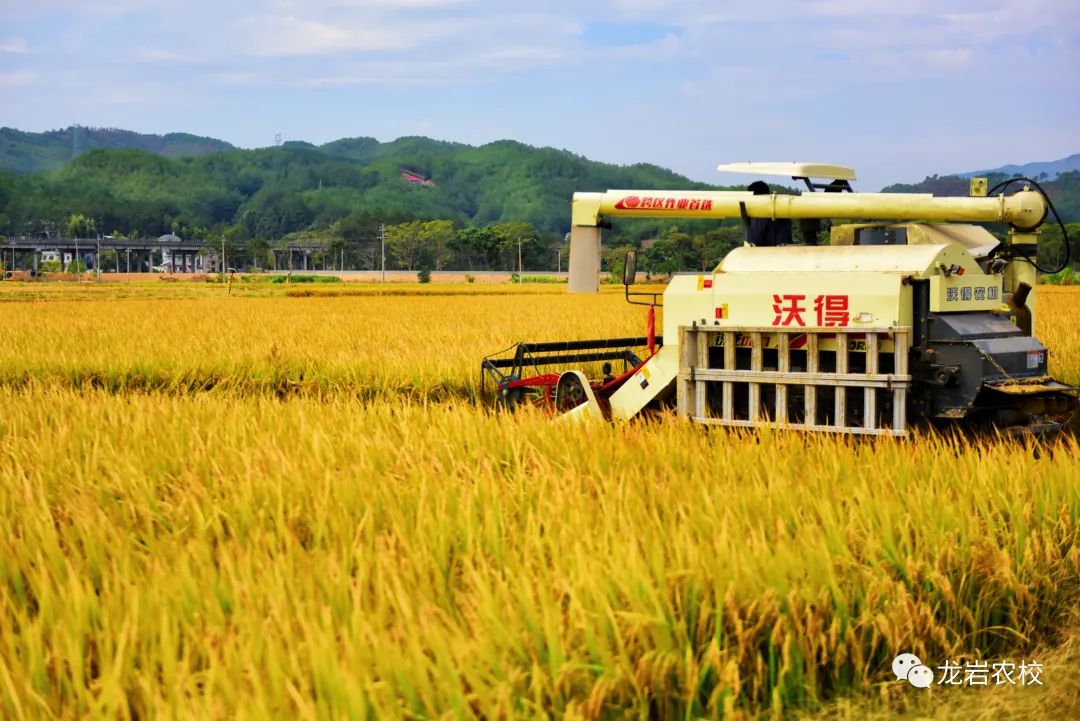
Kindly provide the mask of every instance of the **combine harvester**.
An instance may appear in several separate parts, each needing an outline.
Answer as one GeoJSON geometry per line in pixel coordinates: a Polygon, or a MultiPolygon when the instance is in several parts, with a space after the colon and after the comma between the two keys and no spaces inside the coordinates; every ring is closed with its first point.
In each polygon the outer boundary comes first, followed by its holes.
{"type": "Polygon", "coordinates": [[[521,344],[482,361],[482,374],[494,380],[500,402],[509,407],[535,401],[565,418],[622,421],[673,404],[681,417],[702,424],[735,427],[773,426],[799,430],[904,436],[914,427],[951,426],[1038,435],[1058,432],[1078,408],[1075,390],[1047,376],[1047,348],[1032,335],[1038,266],[1036,259],[1038,230],[1054,207],[1036,183],[1025,179],[1010,180],[988,191],[984,179],[973,179],[971,197],[851,192],[852,169],[824,164],[744,163],[720,166],[720,170],[760,175],[782,175],[805,183],[808,193],[772,194],[764,183],[754,183],[749,191],[615,191],[574,194],[569,292],[598,293],[601,231],[615,217],[744,219],[747,246],[732,251],[712,273],[677,273],[662,294],[632,293],[637,253],[628,253],[624,277],[627,301],[649,305],[649,335],[639,338],[521,344]],[[866,222],[831,225],[828,245],[817,245],[825,219],[859,219],[866,222]],[[974,223],[1000,223],[1010,227],[1005,243],[974,223]],[[654,333],[654,306],[663,306],[663,335],[654,333]],[[603,362],[601,378],[590,380],[584,370],[603,362]]]}

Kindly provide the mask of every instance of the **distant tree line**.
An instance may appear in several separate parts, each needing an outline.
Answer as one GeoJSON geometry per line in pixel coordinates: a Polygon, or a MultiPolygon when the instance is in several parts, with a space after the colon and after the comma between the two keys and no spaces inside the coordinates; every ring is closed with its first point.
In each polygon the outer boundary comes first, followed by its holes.
{"type": "MultiPolygon", "coordinates": [[[[567,152],[502,141],[477,148],[422,138],[403,138],[388,144],[358,137],[316,147],[296,143],[274,148],[232,151],[172,159],[137,150],[92,149],[52,172],[17,174],[0,170],[0,235],[104,234],[127,237],[154,236],[169,232],[188,238],[206,238],[216,251],[223,239],[229,256],[265,268],[275,261],[271,251],[301,240],[317,248],[318,259],[333,267],[372,268],[380,266],[379,227],[385,225],[388,268],[435,268],[512,270],[520,263],[529,271],[565,267],[565,236],[570,224],[570,198],[575,191],[596,191],[615,187],[689,189],[710,187],[651,165],[617,166],[594,162],[567,152]]],[[[605,235],[605,266],[616,267],[626,247],[642,248],[640,269],[656,274],[713,267],[743,237],[739,221],[640,220],[619,220],[605,235]]],[[[1065,219],[1080,219],[1080,172],[1071,172],[1044,184],[1065,219]]],[[[913,186],[894,186],[886,190],[966,194],[966,180],[933,177],[913,186]]],[[[1041,252],[1047,264],[1064,254],[1059,232],[1047,224],[1041,252]]]]}
{"type": "Polygon", "coordinates": [[[525,270],[556,270],[561,264],[565,271],[566,249],[564,238],[558,234],[541,232],[530,224],[521,222],[505,223],[482,227],[468,225],[459,227],[449,220],[414,221],[386,224],[374,216],[351,215],[321,231],[306,231],[289,234],[277,242],[248,241],[241,254],[247,253],[253,263],[260,258],[272,258],[272,250],[300,246],[315,249],[312,254],[316,263],[353,269],[375,270],[381,267],[384,238],[387,268],[409,270],[516,270],[520,261],[525,270]]]}

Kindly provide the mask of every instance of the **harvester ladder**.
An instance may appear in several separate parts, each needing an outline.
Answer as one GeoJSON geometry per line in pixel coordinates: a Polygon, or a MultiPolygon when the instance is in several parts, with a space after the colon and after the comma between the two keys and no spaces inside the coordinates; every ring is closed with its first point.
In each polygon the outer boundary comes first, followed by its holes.
{"type": "Polygon", "coordinates": [[[769,426],[797,430],[900,436],[907,435],[907,397],[911,382],[908,366],[909,327],[870,328],[839,327],[818,329],[768,327],[730,328],[696,325],[680,327],[681,356],[677,395],[679,415],[701,424],[735,427],[769,426]],[[865,354],[862,370],[850,371],[851,353],[865,354]],[[792,371],[792,355],[796,352],[805,370],[792,371]],[[775,367],[765,368],[765,355],[775,350],[775,367]],[[748,349],[750,359],[737,359],[738,348],[748,349]],[[822,340],[833,341],[835,350],[822,350],[822,340]],[[882,412],[882,399],[891,403],[891,414],[882,412]],[[772,392],[773,403],[763,402],[763,392],[772,392]],[[794,403],[796,417],[792,417],[792,400],[801,395],[802,403],[794,403]],[[860,401],[853,391],[861,391],[861,407],[848,405],[860,401]],[[883,341],[892,341],[892,350],[883,350],[883,341]],[[883,358],[892,368],[882,373],[883,358]],[[851,345],[864,341],[862,348],[851,345]],[[824,407],[818,403],[826,395],[824,407]]]}

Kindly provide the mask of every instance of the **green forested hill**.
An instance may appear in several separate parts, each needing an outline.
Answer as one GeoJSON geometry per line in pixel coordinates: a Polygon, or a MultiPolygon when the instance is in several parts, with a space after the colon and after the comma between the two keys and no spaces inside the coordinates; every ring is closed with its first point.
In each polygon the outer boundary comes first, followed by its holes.
{"type": "Polygon", "coordinates": [[[68,128],[40,133],[25,132],[6,127],[0,128],[0,169],[20,173],[44,172],[57,169],[78,154],[95,148],[136,149],[168,157],[177,157],[235,150],[234,146],[221,140],[182,133],[171,133],[164,135],[141,134],[113,128],[89,128],[73,126],[68,128]]]}
{"type": "Polygon", "coordinates": [[[325,228],[351,215],[394,221],[412,219],[449,219],[461,224],[483,225],[522,220],[545,232],[564,232],[569,227],[569,201],[573,192],[617,187],[686,188],[708,187],[652,165],[617,166],[595,162],[565,151],[501,141],[478,147],[410,137],[383,144],[369,138],[343,139],[318,148],[301,143],[256,150],[239,150],[188,157],[168,158],[137,150],[89,150],[56,170],[40,174],[7,174],[0,178],[0,233],[33,232],[42,221],[62,222],[75,213],[96,219],[97,227],[108,232],[154,234],[174,230],[188,235],[231,230],[243,237],[272,240],[294,231],[325,228]]]}

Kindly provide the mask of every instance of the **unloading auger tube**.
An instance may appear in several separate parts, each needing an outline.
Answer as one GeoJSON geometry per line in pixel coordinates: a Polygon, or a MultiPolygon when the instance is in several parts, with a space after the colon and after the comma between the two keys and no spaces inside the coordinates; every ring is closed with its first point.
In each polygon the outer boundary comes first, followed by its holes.
{"type": "MultiPolygon", "coordinates": [[[[621,190],[573,195],[569,290],[573,293],[598,292],[601,230],[617,217],[724,219],[794,221],[816,239],[820,219],[859,219],[861,223],[832,227],[832,243],[737,248],[711,273],[677,273],[663,292],[663,344],[600,399],[578,392],[584,402],[559,407],[562,419],[590,418],[630,419],[653,407],[674,404],[680,416],[703,424],[742,427],[770,425],[796,429],[861,434],[906,435],[912,426],[951,424],[1026,433],[1057,432],[1077,411],[1076,390],[1048,377],[1046,348],[1033,335],[1038,230],[1052,207],[1032,182],[1011,195],[960,198],[915,194],[831,192],[796,195],[722,191],[655,191],[621,190]],[[975,222],[1008,224],[1009,237],[1003,244],[975,222]]],[[[561,374],[559,384],[584,386],[584,373],[574,370],[561,374]]]]}
{"type": "Polygon", "coordinates": [[[777,194],[761,195],[740,191],[670,191],[610,190],[604,193],[577,193],[573,194],[569,281],[570,293],[596,293],[599,287],[601,229],[610,218],[627,217],[696,219],[734,219],[743,217],[743,211],[751,218],[800,220],[806,219],[856,218],[872,221],[990,222],[1007,224],[1021,235],[1012,244],[1026,247],[1036,242],[1034,232],[1046,221],[1048,206],[1040,193],[1026,189],[1013,194],[990,197],[937,197],[927,194],[875,193],[805,193],[801,195],[777,194]]]}

